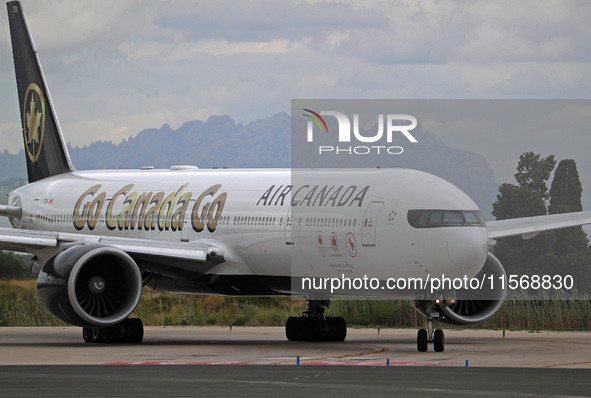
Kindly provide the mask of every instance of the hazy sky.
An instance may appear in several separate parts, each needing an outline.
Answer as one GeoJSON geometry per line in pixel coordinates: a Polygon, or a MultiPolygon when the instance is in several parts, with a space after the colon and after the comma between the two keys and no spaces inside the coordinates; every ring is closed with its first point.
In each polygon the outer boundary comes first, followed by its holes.
{"type": "MultiPolygon", "coordinates": [[[[591,2],[583,1],[353,1],[238,1],[28,0],[22,1],[66,139],[77,147],[101,139],[117,143],[147,127],[159,127],[166,122],[176,129],[189,120],[205,120],[210,116],[227,114],[244,123],[290,110],[291,98],[375,98],[380,99],[439,98],[590,98],[591,88],[591,2]]],[[[496,134],[479,134],[479,126],[468,119],[455,131],[437,131],[434,125],[429,130],[450,146],[479,153],[487,157],[499,183],[511,180],[519,153],[531,150],[577,160],[585,191],[591,198],[591,136],[589,127],[564,133],[559,122],[554,133],[530,131],[500,131],[496,134]]],[[[19,151],[22,143],[6,8],[2,8],[0,22],[0,150],[19,151]]],[[[573,111],[591,121],[590,109],[583,107],[573,111]]]]}

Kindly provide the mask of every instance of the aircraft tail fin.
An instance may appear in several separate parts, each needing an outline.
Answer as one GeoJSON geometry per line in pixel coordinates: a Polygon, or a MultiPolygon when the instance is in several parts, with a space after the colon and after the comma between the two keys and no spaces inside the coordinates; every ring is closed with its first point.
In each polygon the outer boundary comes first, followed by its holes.
{"type": "Polygon", "coordinates": [[[19,1],[12,1],[7,3],[9,21],[20,109],[28,176],[30,182],[56,175],[74,171],[63,137],[32,38],[28,27],[22,7],[19,1]]]}

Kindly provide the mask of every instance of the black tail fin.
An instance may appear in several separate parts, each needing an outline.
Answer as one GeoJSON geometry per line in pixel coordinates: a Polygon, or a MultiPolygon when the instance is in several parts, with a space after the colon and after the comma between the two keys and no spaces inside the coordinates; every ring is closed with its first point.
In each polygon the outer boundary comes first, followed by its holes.
{"type": "Polygon", "coordinates": [[[21,116],[29,182],[33,182],[47,177],[74,171],[63,138],[33,41],[28,28],[22,7],[19,1],[12,1],[7,3],[9,21],[21,116]]]}

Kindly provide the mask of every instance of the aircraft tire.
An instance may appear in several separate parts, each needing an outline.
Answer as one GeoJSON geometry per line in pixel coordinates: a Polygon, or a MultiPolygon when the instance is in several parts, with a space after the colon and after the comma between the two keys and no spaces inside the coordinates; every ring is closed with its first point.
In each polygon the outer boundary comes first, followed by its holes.
{"type": "Polygon", "coordinates": [[[299,324],[299,318],[297,317],[291,316],[293,317],[289,317],[286,323],[285,332],[286,330],[286,336],[289,341],[298,341],[298,331],[299,327],[298,322],[299,324]]]}
{"type": "Polygon", "coordinates": [[[128,324],[127,326],[130,330],[127,341],[130,343],[138,344],[142,342],[144,334],[144,330],[143,323],[140,318],[133,318],[131,319],[127,319],[128,324]]]}
{"type": "Polygon", "coordinates": [[[304,327],[304,334],[303,332],[304,341],[320,341],[322,334],[321,323],[319,319],[312,317],[303,317],[305,329],[304,327]]]}
{"type": "Polygon", "coordinates": [[[101,336],[101,342],[107,344],[109,344],[117,342],[120,340],[118,332],[119,327],[118,325],[114,325],[114,326],[107,327],[102,329],[101,336]]]}
{"type": "Polygon", "coordinates": [[[332,322],[334,327],[334,332],[332,341],[335,341],[340,342],[345,340],[346,338],[347,332],[347,328],[345,319],[342,317],[334,317],[332,322]]]}
{"type": "Polygon", "coordinates": [[[417,348],[419,352],[426,352],[428,348],[428,341],[427,330],[425,329],[419,329],[417,335],[417,348]]]}
{"type": "Polygon", "coordinates": [[[82,333],[83,337],[85,343],[91,343],[93,342],[92,335],[92,328],[88,327],[83,327],[82,333]]]}
{"type": "Polygon", "coordinates": [[[434,332],[434,351],[437,352],[443,352],[445,347],[445,342],[444,333],[442,329],[436,329],[434,332]]]}
{"type": "Polygon", "coordinates": [[[103,340],[103,333],[102,328],[92,327],[91,330],[91,338],[93,343],[101,343],[103,340]]]}

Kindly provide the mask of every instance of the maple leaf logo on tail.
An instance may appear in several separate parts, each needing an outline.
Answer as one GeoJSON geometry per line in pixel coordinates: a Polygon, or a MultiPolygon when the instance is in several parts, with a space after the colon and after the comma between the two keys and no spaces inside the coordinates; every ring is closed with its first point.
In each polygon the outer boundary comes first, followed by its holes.
{"type": "Polygon", "coordinates": [[[45,102],[43,94],[40,88],[32,82],[27,88],[25,96],[25,102],[23,118],[23,123],[27,153],[29,158],[32,162],[36,162],[39,158],[41,151],[45,126],[45,102]]]}
{"type": "Polygon", "coordinates": [[[27,140],[27,144],[36,143],[38,144],[40,141],[39,134],[39,130],[42,113],[39,113],[36,109],[36,104],[32,96],[29,108],[29,112],[25,114],[27,131],[26,130],[27,140]]]}

